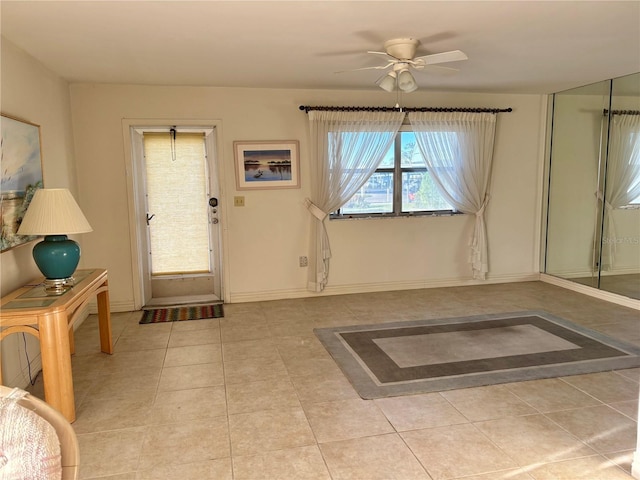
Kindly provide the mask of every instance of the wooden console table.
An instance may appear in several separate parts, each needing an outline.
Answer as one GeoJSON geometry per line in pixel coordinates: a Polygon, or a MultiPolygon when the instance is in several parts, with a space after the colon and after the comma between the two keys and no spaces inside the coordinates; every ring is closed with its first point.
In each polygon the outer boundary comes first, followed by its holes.
{"type": "MultiPolygon", "coordinates": [[[[44,279],[40,278],[2,298],[0,306],[0,341],[9,334],[23,332],[33,335],[39,339],[40,344],[45,397],[45,401],[61,413],[71,422],[75,421],[75,406],[71,362],[71,356],[74,352],[73,324],[95,295],[97,299],[101,352],[113,354],[107,272],[104,268],[90,270],[79,270],[74,273],[76,283],[62,294],[48,295],[41,284],[44,279]]],[[[2,380],[0,369],[0,385],[2,380]]]]}

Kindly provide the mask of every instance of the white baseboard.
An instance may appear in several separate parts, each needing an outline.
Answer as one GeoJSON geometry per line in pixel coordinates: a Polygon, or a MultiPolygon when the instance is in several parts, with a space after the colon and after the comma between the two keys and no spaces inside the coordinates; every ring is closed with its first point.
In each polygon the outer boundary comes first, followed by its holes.
{"type": "Polygon", "coordinates": [[[601,290],[547,274],[541,273],[540,278],[541,281],[565,288],[571,290],[620,305],[638,310],[640,310],[640,300],[634,299],[624,296],[601,290]]]}
{"type": "MultiPolygon", "coordinates": [[[[110,310],[112,313],[125,312],[129,312],[137,310],[134,305],[133,301],[126,301],[124,302],[110,302],[110,310]]],[[[94,302],[90,303],[89,308],[89,314],[96,314],[98,313],[97,309],[97,305],[94,300],[94,302]]]]}
{"type": "Polygon", "coordinates": [[[448,279],[402,282],[393,282],[362,284],[354,284],[335,286],[328,285],[324,291],[319,293],[311,292],[305,289],[300,289],[235,293],[230,293],[230,303],[239,303],[288,299],[361,293],[373,293],[377,292],[420,289],[480,285],[534,281],[538,281],[540,276],[538,273],[528,273],[526,274],[517,274],[490,276],[485,280],[461,279],[448,279]]]}
{"type": "MultiPolygon", "coordinates": [[[[570,279],[577,278],[584,278],[593,277],[597,276],[598,271],[588,270],[583,270],[579,271],[561,271],[553,272],[553,275],[558,277],[570,279]]],[[[637,267],[627,267],[623,268],[617,268],[612,270],[608,270],[604,269],[599,274],[604,277],[609,276],[636,274],[640,273],[637,267]]]]}
{"type": "Polygon", "coordinates": [[[636,267],[617,268],[610,270],[603,269],[600,274],[603,276],[608,276],[627,275],[636,274],[640,273],[636,265],[636,267]]]}

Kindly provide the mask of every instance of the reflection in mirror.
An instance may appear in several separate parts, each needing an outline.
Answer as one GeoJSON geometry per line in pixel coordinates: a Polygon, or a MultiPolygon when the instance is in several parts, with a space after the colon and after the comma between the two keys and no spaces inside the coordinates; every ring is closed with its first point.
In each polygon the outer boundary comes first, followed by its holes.
{"type": "Polygon", "coordinates": [[[606,166],[606,179],[604,183],[603,228],[600,281],[599,287],[604,290],[625,295],[634,298],[640,298],[640,74],[613,79],[611,109],[605,116],[609,121],[609,145],[606,166]]]}
{"type": "Polygon", "coordinates": [[[557,93],[553,97],[547,215],[547,238],[544,273],[640,300],[640,74],[632,75],[557,93]]]}

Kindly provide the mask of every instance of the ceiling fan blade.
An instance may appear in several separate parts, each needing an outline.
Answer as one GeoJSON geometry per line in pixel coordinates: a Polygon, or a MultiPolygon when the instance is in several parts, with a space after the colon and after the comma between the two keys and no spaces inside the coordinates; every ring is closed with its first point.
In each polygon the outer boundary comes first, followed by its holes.
{"type": "Polygon", "coordinates": [[[453,39],[457,36],[454,32],[450,31],[444,31],[437,33],[424,37],[419,38],[420,45],[428,45],[436,43],[441,41],[453,39]]]}
{"type": "Polygon", "coordinates": [[[372,54],[385,56],[390,58],[394,58],[394,59],[396,58],[392,56],[385,52],[377,51],[367,51],[368,54],[372,54]]]}
{"type": "MultiPolygon", "coordinates": [[[[382,45],[386,39],[379,36],[375,32],[371,31],[359,31],[352,34],[362,41],[363,40],[365,45],[382,45]]],[[[347,49],[344,50],[332,51],[317,53],[316,56],[341,56],[362,55],[365,48],[360,48],[351,50],[347,49]]]]}
{"type": "Polygon", "coordinates": [[[349,56],[360,55],[362,54],[362,50],[342,50],[340,51],[334,51],[320,52],[315,54],[315,56],[320,57],[328,57],[349,56]]]}
{"type": "Polygon", "coordinates": [[[454,75],[459,72],[459,69],[448,67],[441,66],[437,65],[422,65],[424,66],[419,66],[413,67],[417,70],[421,72],[438,74],[441,75],[454,75]]]}
{"type": "Polygon", "coordinates": [[[365,41],[370,44],[383,44],[386,39],[382,36],[375,32],[367,30],[360,31],[354,32],[354,35],[365,41]]]}
{"type": "Polygon", "coordinates": [[[352,69],[333,72],[336,73],[342,73],[355,71],[368,70],[374,69],[381,70],[389,68],[393,63],[394,62],[391,62],[384,66],[383,66],[361,67],[363,68],[352,69]]]}
{"type": "Polygon", "coordinates": [[[424,61],[424,65],[431,65],[441,63],[452,62],[456,61],[467,60],[468,58],[466,54],[459,50],[451,51],[427,55],[419,57],[412,59],[415,61],[424,61]]]}

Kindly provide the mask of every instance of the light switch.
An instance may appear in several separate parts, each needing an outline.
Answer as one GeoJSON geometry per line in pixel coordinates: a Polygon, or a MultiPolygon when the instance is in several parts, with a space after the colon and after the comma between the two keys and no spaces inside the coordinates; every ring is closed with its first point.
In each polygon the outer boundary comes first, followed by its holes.
{"type": "Polygon", "coordinates": [[[238,207],[242,207],[245,206],[245,197],[243,196],[235,196],[234,199],[234,206],[238,207]]]}

